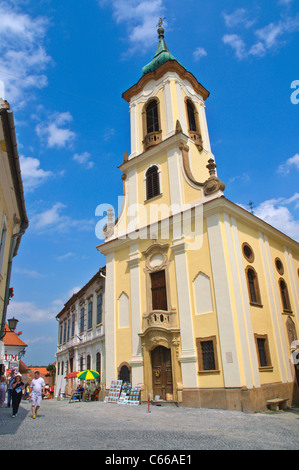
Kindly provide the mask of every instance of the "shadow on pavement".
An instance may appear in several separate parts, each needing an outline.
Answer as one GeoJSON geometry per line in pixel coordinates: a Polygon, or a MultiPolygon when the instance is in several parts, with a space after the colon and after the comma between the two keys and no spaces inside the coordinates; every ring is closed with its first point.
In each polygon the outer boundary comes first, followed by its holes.
{"type": "Polygon", "coordinates": [[[9,435],[14,435],[17,431],[19,427],[25,419],[30,412],[30,408],[29,408],[21,403],[17,416],[14,418],[12,418],[12,407],[8,408],[4,407],[0,409],[0,436],[9,435]]]}

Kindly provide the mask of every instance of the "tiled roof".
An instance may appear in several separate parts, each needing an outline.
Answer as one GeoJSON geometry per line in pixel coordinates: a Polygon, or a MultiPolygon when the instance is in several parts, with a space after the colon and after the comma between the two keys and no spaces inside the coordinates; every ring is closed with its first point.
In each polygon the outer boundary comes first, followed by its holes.
{"type": "Polygon", "coordinates": [[[46,367],[31,367],[30,366],[29,371],[35,373],[33,372],[39,371],[41,376],[45,376],[50,373],[48,372],[46,367]]]}
{"type": "Polygon", "coordinates": [[[3,340],[4,345],[9,346],[25,346],[26,348],[27,344],[26,343],[22,341],[18,335],[10,330],[8,325],[9,324],[5,323],[5,329],[7,332],[4,337],[3,340]]]}

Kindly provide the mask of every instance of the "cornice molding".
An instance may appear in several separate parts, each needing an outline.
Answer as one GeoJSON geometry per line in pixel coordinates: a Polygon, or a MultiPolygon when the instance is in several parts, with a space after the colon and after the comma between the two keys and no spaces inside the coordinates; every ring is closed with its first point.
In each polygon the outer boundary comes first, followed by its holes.
{"type": "Polygon", "coordinates": [[[189,81],[192,86],[197,93],[202,96],[205,101],[208,98],[210,94],[197,80],[192,73],[189,72],[176,61],[168,61],[153,72],[148,73],[141,77],[139,81],[129,89],[123,93],[122,97],[129,103],[130,103],[132,97],[136,96],[141,92],[148,82],[152,80],[156,81],[163,77],[167,72],[176,72],[181,79],[189,81]]]}

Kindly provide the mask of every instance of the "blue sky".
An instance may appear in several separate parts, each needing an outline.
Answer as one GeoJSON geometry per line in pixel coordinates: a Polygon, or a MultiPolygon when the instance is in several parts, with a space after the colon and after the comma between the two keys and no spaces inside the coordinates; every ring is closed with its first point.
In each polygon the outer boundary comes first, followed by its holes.
{"type": "Polygon", "coordinates": [[[122,98],[122,93],[139,80],[143,66],[151,60],[157,48],[156,25],[159,17],[166,17],[165,40],[171,52],[211,93],[206,103],[206,108],[211,144],[218,168],[218,175],[226,185],[225,195],[229,199],[246,207],[253,200],[255,214],[299,241],[299,154],[298,133],[299,97],[298,45],[299,33],[298,0],[247,1],[197,0],[91,0],[87,2],[73,1],[30,0],[0,1],[0,79],[4,82],[5,96],[14,112],[30,227],[23,238],[18,255],[14,260],[12,282],[15,294],[8,311],[8,317],[14,315],[19,319],[22,338],[29,346],[24,360],[27,364],[46,365],[55,360],[58,325],[54,318],[72,293],[85,284],[106,261],[95,249],[100,242],[95,235],[95,209],[99,204],[108,203],[117,208],[117,197],[122,194],[121,173],[118,169],[125,151],[130,151],[129,115],[128,105],[122,98]]]}

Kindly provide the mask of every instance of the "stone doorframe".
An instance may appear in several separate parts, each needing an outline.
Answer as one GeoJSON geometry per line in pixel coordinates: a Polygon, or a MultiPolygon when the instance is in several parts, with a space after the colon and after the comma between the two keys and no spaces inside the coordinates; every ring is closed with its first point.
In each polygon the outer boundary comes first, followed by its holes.
{"type": "Polygon", "coordinates": [[[172,377],[173,387],[173,400],[177,402],[182,402],[182,392],[183,388],[181,371],[181,367],[178,359],[180,354],[180,335],[179,330],[173,331],[169,331],[159,328],[151,328],[140,334],[142,348],[144,368],[144,387],[142,400],[147,400],[149,393],[152,400],[154,398],[153,393],[152,368],[151,359],[151,352],[159,345],[171,350],[172,377]]]}

